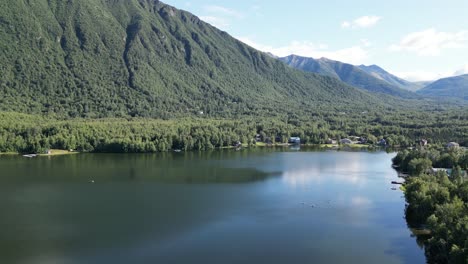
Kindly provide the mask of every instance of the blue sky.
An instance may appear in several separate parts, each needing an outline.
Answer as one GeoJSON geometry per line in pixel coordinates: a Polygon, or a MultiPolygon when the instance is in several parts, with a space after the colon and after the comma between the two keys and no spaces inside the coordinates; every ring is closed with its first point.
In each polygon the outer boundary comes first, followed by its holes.
{"type": "Polygon", "coordinates": [[[354,64],[376,64],[399,76],[413,81],[428,80],[468,73],[468,0],[412,0],[402,0],[386,1],[364,0],[345,1],[331,0],[327,1],[293,0],[287,1],[241,0],[232,1],[224,0],[162,0],[166,3],[193,13],[205,21],[229,33],[233,36],[258,49],[282,56],[293,54],[317,58],[324,57],[354,64]]]}

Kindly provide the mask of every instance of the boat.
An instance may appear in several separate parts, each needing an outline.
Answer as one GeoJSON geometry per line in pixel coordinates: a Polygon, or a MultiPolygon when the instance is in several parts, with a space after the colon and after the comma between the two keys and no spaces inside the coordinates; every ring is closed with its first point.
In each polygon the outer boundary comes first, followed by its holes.
{"type": "Polygon", "coordinates": [[[403,185],[405,183],[402,182],[392,181],[391,184],[399,185],[403,185]]]}
{"type": "Polygon", "coordinates": [[[25,154],[27,155],[23,155],[23,157],[29,158],[33,158],[37,156],[37,154],[25,154]]]}

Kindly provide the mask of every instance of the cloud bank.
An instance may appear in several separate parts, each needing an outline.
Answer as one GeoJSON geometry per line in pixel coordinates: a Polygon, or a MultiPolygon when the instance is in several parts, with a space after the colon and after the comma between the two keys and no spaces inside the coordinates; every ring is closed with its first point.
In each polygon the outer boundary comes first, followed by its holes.
{"type": "Polygon", "coordinates": [[[354,29],[365,28],[369,28],[374,26],[383,18],[378,16],[373,15],[371,16],[364,16],[354,19],[356,20],[350,21],[346,21],[342,22],[341,27],[345,29],[351,28],[354,29]]]}
{"type": "Polygon", "coordinates": [[[464,30],[456,32],[444,32],[438,31],[433,28],[425,30],[411,33],[405,36],[401,39],[400,43],[392,45],[388,48],[392,51],[403,51],[415,53],[420,56],[439,56],[444,49],[453,49],[466,47],[468,40],[468,31],[464,30]]]}
{"type": "Polygon", "coordinates": [[[293,54],[305,57],[320,58],[324,57],[330,59],[353,64],[362,64],[366,62],[369,57],[369,53],[367,49],[365,49],[371,45],[367,40],[362,40],[361,43],[351,47],[335,50],[330,50],[327,44],[321,44],[305,41],[292,41],[287,45],[279,47],[275,47],[258,43],[247,37],[239,37],[238,39],[248,45],[261,51],[268,52],[280,57],[284,57],[293,54]]]}

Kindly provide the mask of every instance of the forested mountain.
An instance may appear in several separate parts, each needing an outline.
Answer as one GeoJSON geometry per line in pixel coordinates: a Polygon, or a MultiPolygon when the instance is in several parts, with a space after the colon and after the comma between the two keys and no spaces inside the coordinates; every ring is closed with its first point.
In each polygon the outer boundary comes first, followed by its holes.
{"type": "Polygon", "coordinates": [[[368,66],[364,65],[357,66],[362,70],[375,77],[381,80],[388,82],[388,83],[398,87],[404,89],[411,91],[416,91],[424,87],[424,83],[418,82],[410,82],[406,80],[400,78],[386,71],[380,67],[376,65],[372,65],[368,66]]]}
{"type": "Polygon", "coordinates": [[[322,67],[331,77],[294,69],[268,54],[259,52],[188,13],[154,0],[2,0],[0,4],[0,152],[42,153],[49,148],[110,152],[143,152],[166,151],[170,149],[199,150],[230,146],[236,140],[249,145],[257,133],[285,143],[289,136],[300,136],[306,144],[319,144],[327,142],[329,138],[342,138],[351,135],[360,135],[375,143],[378,138],[385,138],[390,145],[410,145],[421,137],[430,138],[439,143],[450,140],[466,144],[466,107],[461,104],[436,100],[408,100],[392,96],[415,97],[412,93],[389,85],[350,65],[322,62],[330,68],[322,67]],[[362,82],[367,91],[345,84],[340,78],[352,84],[362,82]]]}
{"type": "Polygon", "coordinates": [[[304,71],[317,73],[322,75],[335,77],[350,85],[375,93],[387,94],[404,98],[417,98],[419,97],[415,94],[374,76],[356,66],[324,58],[318,59],[308,58],[295,55],[291,55],[280,59],[289,65],[294,68],[300,69],[304,71]]]}
{"type": "Polygon", "coordinates": [[[438,97],[450,97],[468,100],[468,75],[463,75],[441,79],[437,81],[418,91],[420,94],[429,96],[438,97]]]}
{"type": "Polygon", "coordinates": [[[203,114],[210,116],[231,117],[236,114],[249,114],[293,112],[297,109],[313,110],[333,103],[333,107],[378,107],[383,104],[377,98],[347,85],[335,79],[292,69],[281,62],[248,46],[190,14],[155,0],[36,0],[2,0],[0,4],[0,110],[30,113],[45,113],[73,117],[113,117],[138,116],[166,118],[203,114]]]}

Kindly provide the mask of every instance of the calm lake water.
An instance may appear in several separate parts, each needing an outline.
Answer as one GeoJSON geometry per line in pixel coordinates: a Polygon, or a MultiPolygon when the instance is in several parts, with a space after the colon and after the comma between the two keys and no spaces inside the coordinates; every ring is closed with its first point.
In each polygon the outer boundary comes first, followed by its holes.
{"type": "Polygon", "coordinates": [[[26,158],[14,156],[0,156],[0,263],[50,264],[101,263],[372,263],[425,263],[424,255],[409,231],[404,220],[404,199],[401,191],[392,191],[390,182],[397,179],[397,174],[391,167],[391,159],[395,154],[358,152],[318,152],[263,149],[264,150],[220,151],[205,153],[177,153],[137,155],[111,154],[82,154],[73,156],[26,158]]]}

